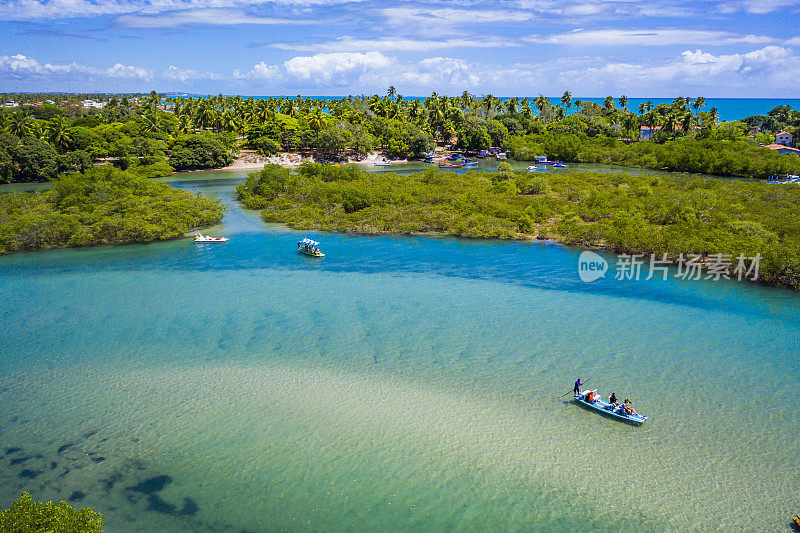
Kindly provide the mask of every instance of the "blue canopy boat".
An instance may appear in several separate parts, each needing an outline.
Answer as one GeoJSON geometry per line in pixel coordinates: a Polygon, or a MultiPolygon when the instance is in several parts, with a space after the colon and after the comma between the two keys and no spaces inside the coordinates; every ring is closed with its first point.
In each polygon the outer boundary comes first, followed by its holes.
{"type": "Polygon", "coordinates": [[[647,420],[647,416],[639,414],[626,414],[622,405],[615,407],[611,404],[605,401],[601,400],[595,389],[590,391],[588,390],[579,392],[574,395],[574,401],[580,405],[594,410],[604,415],[631,423],[636,425],[640,425],[647,420]],[[589,393],[594,393],[594,400],[590,403],[587,398],[589,393]]]}

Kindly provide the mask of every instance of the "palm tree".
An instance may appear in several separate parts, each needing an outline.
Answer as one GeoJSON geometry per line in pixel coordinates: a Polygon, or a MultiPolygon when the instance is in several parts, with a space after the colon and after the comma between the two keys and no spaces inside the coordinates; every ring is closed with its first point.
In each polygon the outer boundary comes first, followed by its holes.
{"type": "Polygon", "coordinates": [[[569,91],[565,91],[562,96],[561,99],[561,104],[568,109],[572,107],[572,96],[570,92],[569,91]]]}
{"type": "Polygon", "coordinates": [[[648,100],[645,104],[645,108],[648,113],[653,110],[653,106],[652,101],[650,101],[648,100]]]}
{"type": "Polygon", "coordinates": [[[178,116],[178,133],[185,134],[192,133],[194,129],[190,116],[186,114],[182,114],[178,116]]]}
{"type": "Polygon", "coordinates": [[[613,97],[609,96],[606,96],[603,102],[604,109],[607,111],[611,111],[614,107],[614,101],[613,97]]]}
{"type": "Polygon", "coordinates": [[[628,99],[626,95],[622,95],[619,99],[619,104],[622,109],[626,111],[627,111],[627,109],[628,99]]]}
{"type": "Polygon", "coordinates": [[[142,128],[145,132],[152,133],[161,131],[163,126],[163,122],[162,118],[158,112],[154,109],[151,109],[143,115],[143,128],[142,128]]]}
{"type": "Polygon", "coordinates": [[[695,98],[692,107],[697,113],[701,108],[705,107],[705,98],[701,96],[695,98]]]}
{"type": "Polygon", "coordinates": [[[6,130],[10,133],[20,138],[32,136],[34,134],[35,126],[35,122],[33,118],[22,110],[15,112],[8,120],[8,124],[6,126],[6,130]]]}
{"type": "Polygon", "coordinates": [[[68,150],[70,142],[72,141],[72,135],[68,130],[69,124],[66,118],[62,116],[54,116],[46,125],[45,130],[48,141],[59,151],[64,152],[68,150]]]}
{"type": "Polygon", "coordinates": [[[314,107],[309,113],[306,118],[308,125],[315,133],[318,138],[319,133],[325,124],[325,118],[321,108],[319,107],[314,107]]]}
{"type": "Polygon", "coordinates": [[[645,113],[645,107],[646,109],[645,103],[640,103],[638,108],[638,112],[641,116],[642,115],[645,113]]]}
{"type": "Polygon", "coordinates": [[[389,98],[393,98],[396,96],[397,92],[394,86],[392,85],[391,84],[388,88],[387,93],[389,97],[389,98]]]}
{"type": "Polygon", "coordinates": [[[709,112],[711,120],[713,125],[716,125],[719,119],[719,114],[718,110],[714,107],[712,107],[709,112]]]}

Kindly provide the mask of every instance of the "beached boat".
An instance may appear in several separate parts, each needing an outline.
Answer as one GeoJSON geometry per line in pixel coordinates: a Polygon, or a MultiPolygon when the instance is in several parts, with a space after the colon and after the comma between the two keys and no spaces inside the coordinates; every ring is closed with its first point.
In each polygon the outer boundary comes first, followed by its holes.
{"type": "Polygon", "coordinates": [[[229,238],[221,237],[215,237],[205,236],[199,232],[195,233],[194,243],[218,243],[227,242],[229,238]]]}
{"type": "Polygon", "coordinates": [[[595,390],[590,390],[582,391],[574,395],[574,401],[583,406],[594,410],[604,415],[634,424],[639,425],[647,420],[647,416],[639,414],[626,414],[621,406],[615,408],[609,403],[603,400],[597,395],[595,390]],[[595,393],[595,398],[593,402],[587,401],[587,396],[590,392],[595,393]]]}
{"type": "Polygon", "coordinates": [[[391,165],[389,161],[387,160],[382,160],[374,163],[374,166],[387,167],[391,165]]]}
{"type": "Polygon", "coordinates": [[[450,163],[440,162],[438,165],[439,168],[460,168],[464,166],[463,162],[454,163],[450,163]]]}
{"type": "Polygon", "coordinates": [[[298,252],[305,255],[313,257],[323,257],[326,255],[318,249],[319,244],[318,242],[307,238],[303,238],[298,244],[298,252]]]}

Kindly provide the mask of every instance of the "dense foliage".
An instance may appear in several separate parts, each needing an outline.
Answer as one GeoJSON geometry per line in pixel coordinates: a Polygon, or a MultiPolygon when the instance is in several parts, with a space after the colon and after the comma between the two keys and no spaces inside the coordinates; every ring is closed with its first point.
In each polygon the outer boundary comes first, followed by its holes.
{"type": "Polygon", "coordinates": [[[761,280],[800,287],[800,187],[743,181],[679,176],[658,178],[620,173],[575,172],[543,174],[516,171],[451,173],[429,169],[412,176],[368,173],[357,168],[304,164],[296,175],[274,164],[250,175],[237,188],[238,197],[248,207],[261,209],[264,220],[286,223],[295,228],[367,233],[408,233],[432,231],[468,237],[523,238],[531,236],[591,247],[602,246],[619,253],[668,254],[673,260],[682,254],[744,254],[749,258],[761,253],[761,280]]]}
{"type": "Polygon", "coordinates": [[[645,168],[726,176],[739,176],[763,178],[777,175],[800,174],[800,157],[778,153],[741,140],[728,140],[694,139],[687,137],[671,140],[661,144],[653,142],[642,142],[627,144],[612,138],[570,134],[556,134],[549,132],[545,134],[535,134],[510,138],[510,152],[517,160],[532,160],[538,154],[569,162],[603,163],[645,168]]]}
{"type": "Polygon", "coordinates": [[[32,500],[30,494],[23,492],[21,496],[13,502],[10,508],[3,510],[0,514],[0,531],[7,533],[97,533],[102,531],[104,519],[103,515],[88,508],[76,510],[64,501],[57,504],[50,502],[44,503],[32,500]]]}
{"type": "Polygon", "coordinates": [[[372,95],[338,99],[274,97],[259,99],[237,96],[163,97],[154,92],[133,97],[102,95],[103,108],[80,108],[74,96],[41,95],[41,102],[30,95],[0,95],[0,100],[12,97],[26,105],[16,108],[0,108],[0,129],[9,135],[0,136],[0,181],[47,180],[60,173],[82,171],[91,160],[104,159],[123,169],[166,162],[177,170],[214,168],[228,164],[236,151],[244,147],[270,156],[282,152],[302,152],[319,160],[334,161],[360,157],[374,150],[382,150],[392,159],[419,158],[438,144],[474,152],[494,146],[508,148],[518,160],[528,160],[536,154],[572,161],[612,162],[624,165],[729,175],[756,177],[797,172],[799,158],[778,155],[758,145],[774,143],[777,130],[786,130],[800,138],[800,113],[785,106],[778,106],[767,114],[719,124],[717,109],[705,110],[705,98],[676,98],[669,104],[642,103],[637,111],[627,109],[628,99],[606,97],[602,105],[574,99],[567,90],[555,106],[546,97],[500,99],[488,94],[480,98],[465,92],[454,98],[433,93],[424,99],[405,99],[390,86],[386,96],[372,95]],[[647,128],[649,139],[640,143],[640,128],[647,128]]]}
{"type": "MultiPolygon", "coordinates": [[[[90,169],[83,173],[63,176],[54,180],[51,190],[39,193],[15,193],[0,194],[0,252],[41,248],[66,245],[81,246],[105,243],[129,243],[171,239],[182,235],[193,228],[213,225],[222,219],[225,209],[220,200],[212,200],[150,180],[139,172],[119,170],[107,165],[90,169]]],[[[145,167],[136,168],[146,172],[145,167]]]]}

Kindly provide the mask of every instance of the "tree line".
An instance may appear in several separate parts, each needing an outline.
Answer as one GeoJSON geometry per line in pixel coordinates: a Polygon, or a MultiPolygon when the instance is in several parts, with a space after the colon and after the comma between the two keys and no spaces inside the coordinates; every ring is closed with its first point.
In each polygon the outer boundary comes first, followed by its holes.
{"type": "Polygon", "coordinates": [[[517,239],[536,237],[589,247],[604,247],[616,253],[666,255],[675,262],[681,255],[697,254],[707,259],[716,254],[762,256],[759,279],[800,289],[800,187],[778,187],[762,182],[679,176],[658,177],[604,172],[571,172],[546,174],[512,171],[510,165],[502,163],[500,172],[471,172],[457,174],[430,168],[411,176],[388,173],[370,173],[353,165],[342,167],[304,163],[296,174],[277,165],[266,166],[263,171],[251,173],[237,188],[237,197],[248,207],[261,210],[265,221],[287,223],[290,227],[366,234],[436,232],[466,237],[517,239]]]}

